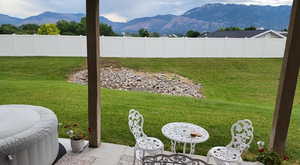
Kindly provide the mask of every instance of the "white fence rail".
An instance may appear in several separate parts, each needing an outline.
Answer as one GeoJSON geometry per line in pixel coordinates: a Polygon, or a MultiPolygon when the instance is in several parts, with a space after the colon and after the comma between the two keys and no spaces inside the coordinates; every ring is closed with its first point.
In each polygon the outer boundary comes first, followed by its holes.
{"type": "MultiPolygon", "coordinates": [[[[126,37],[101,37],[100,41],[101,51],[101,56],[106,57],[120,57],[163,58],[169,58],[208,57],[241,58],[245,57],[250,58],[279,58],[283,57],[286,39],[273,39],[267,38],[257,39],[237,38],[239,39],[227,38],[167,38],[163,37],[159,38],[148,38],[126,37]]],[[[0,56],[71,56],[86,56],[86,36],[53,36],[31,35],[0,35],[0,56]]]]}

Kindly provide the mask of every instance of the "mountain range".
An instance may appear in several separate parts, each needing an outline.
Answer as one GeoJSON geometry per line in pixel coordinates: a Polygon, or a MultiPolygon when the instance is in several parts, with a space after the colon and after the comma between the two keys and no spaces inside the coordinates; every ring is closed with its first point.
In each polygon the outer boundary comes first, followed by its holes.
{"type": "MultiPolygon", "coordinates": [[[[204,31],[214,31],[220,28],[225,27],[237,26],[242,28],[251,26],[260,27],[267,29],[272,29],[279,30],[287,28],[290,16],[291,6],[284,5],[282,6],[266,6],[250,5],[228,4],[207,4],[187,11],[181,15],[159,15],[151,17],[147,17],[137,18],[124,23],[111,21],[104,17],[100,16],[100,22],[111,25],[116,32],[137,32],[140,28],[145,28],[152,32],[158,32],[164,34],[179,33],[184,33],[189,30],[204,31]]],[[[0,24],[11,24],[18,25],[30,23],[40,24],[51,23],[55,23],[59,20],[75,21],[79,22],[81,18],[86,15],[82,13],[65,13],[45,12],[38,15],[29,17],[23,19],[0,14],[0,24]]]]}

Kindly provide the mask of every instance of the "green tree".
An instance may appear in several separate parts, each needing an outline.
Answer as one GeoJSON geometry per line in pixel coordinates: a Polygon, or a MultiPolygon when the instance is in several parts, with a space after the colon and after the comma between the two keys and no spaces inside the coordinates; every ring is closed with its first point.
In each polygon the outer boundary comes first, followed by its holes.
{"type": "Polygon", "coordinates": [[[79,23],[72,21],[71,22],[63,20],[61,20],[57,22],[57,27],[60,31],[60,34],[65,35],[83,35],[81,31],[81,23],[79,23]]]}
{"type": "Polygon", "coordinates": [[[79,25],[80,30],[79,28],[78,30],[81,36],[82,35],[86,35],[87,34],[86,21],[86,17],[82,17],[80,23],[80,27],[79,25]]]}
{"type": "Polygon", "coordinates": [[[112,27],[106,24],[100,24],[100,35],[107,36],[116,36],[116,34],[113,30],[112,27]]]}
{"type": "Polygon", "coordinates": [[[83,19],[82,17],[77,30],[79,34],[80,35],[86,35],[87,34],[86,23],[86,19],[84,16],[83,19]]]}
{"type": "Polygon", "coordinates": [[[201,35],[200,32],[191,30],[190,30],[186,33],[186,37],[188,37],[195,38],[200,36],[201,35]]]}
{"type": "Polygon", "coordinates": [[[150,37],[150,34],[147,29],[141,28],[143,29],[141,29],[138,31],[139,37],[150,37]]]}
{"type": "MultiPolygon", "coordinates": [[[[113,31],[112,27],[106,24],[100,23],[99,27],[100,33],[100,35],[105,36],[116,36],[117,34],[113,31]]],[[[86,35],[87,31],[86,24],[86,17],[83,17],[83,19],[82,17],[78,27],[77,28],[78,33],[81,35],[86,35]]]]}
{"type": "Polygon", "coordinates": [[[243,30],[241,28],[237,27],[228,27],[226,28],[221,28],[217,31],[238,31],[243,30]]]}
{"type": "Polygon", "coordinates": [[[36,34],[40,26],[36,24],[23,24],[25,25],[21,25],[19,28],[22,32],[20,33],[27,34],[36,34]]]}
{"type": "Polygon", "coordinates": [[[20,32],[19,31],[18,27],[15,26],[10,24],[2,24],[0,27],[0,34],[12,34],[20,32]]]}
{"type": "Polygon", "coordinates": [[[70,25],[68,21],[64,20],[59,20],[56,24],[57,28],[60,30],[60,34],[63,35],[75,35],[71,32],[70,31],[70,25]]]}
{"type": "Polygon", "coordinates": [[[160,37],[160,34],[157,32],[152,32],[151,34],[150,32],[150,37],[160,37]]]}
{"type": "Polygon", "coordinates": [[[257,30],[258,29],[254,26],[252,26],[244,28],[245,31],[257,30]]]}
{"type": "Polygon", "coordinates": [[[43,35],[55,35],[60,34],[60,30],[57,28],[56,24],[44,24],[39,27],[41,28],[39,28],[37,33],[43,35]]]}
{"type": "Polygon", "coordinates": [[[139,37],[139,34],[135,33],[126,33],[126,36],[135,37],[139,37]]]}

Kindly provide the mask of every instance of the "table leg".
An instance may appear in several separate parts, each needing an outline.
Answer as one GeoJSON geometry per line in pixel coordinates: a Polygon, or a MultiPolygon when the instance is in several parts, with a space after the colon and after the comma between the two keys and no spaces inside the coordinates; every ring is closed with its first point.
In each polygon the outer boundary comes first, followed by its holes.
{"type": "Polygon", "coordinates": [[[183,154],[187,153],[186,152],[186,143],[184,143],[183,146],[183,154]]]}
{"type": "Polygon", "coordinates": [[[176,153],[176,141],[171,140],[171,151],[175,153],[176,153]]]}
{"type": "Polygon", "coordinates": [[[194,154],[195,150],[195,146],[196,144],[195,143],[191,143],[190,146],[190,154],[194,154]]]}

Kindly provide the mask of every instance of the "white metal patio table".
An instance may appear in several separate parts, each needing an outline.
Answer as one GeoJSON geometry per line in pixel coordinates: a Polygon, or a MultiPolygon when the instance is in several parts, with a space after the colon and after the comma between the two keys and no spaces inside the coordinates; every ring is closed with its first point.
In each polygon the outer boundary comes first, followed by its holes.
{"type": "Polygon", "coordinates": [[[162,132],[164,136],[171,140],[171,151],[175,153],[176,153],[176,147],[177,143],[183,143],[183,152],[185,155],[186,151],[186,143],[190,144],[190,154],[192,154],[195,152],[195,148],[196,144],[204,142],[208,140],[209,138],[209,133],[203,128],[197,125],[189,123],[181,122],[172,122],[174,123],[169,123],[163,126],[162,128],[162,132]],[[197,134],[199,135],[197,136],[192,136],[192,133],[197,134]]]}

